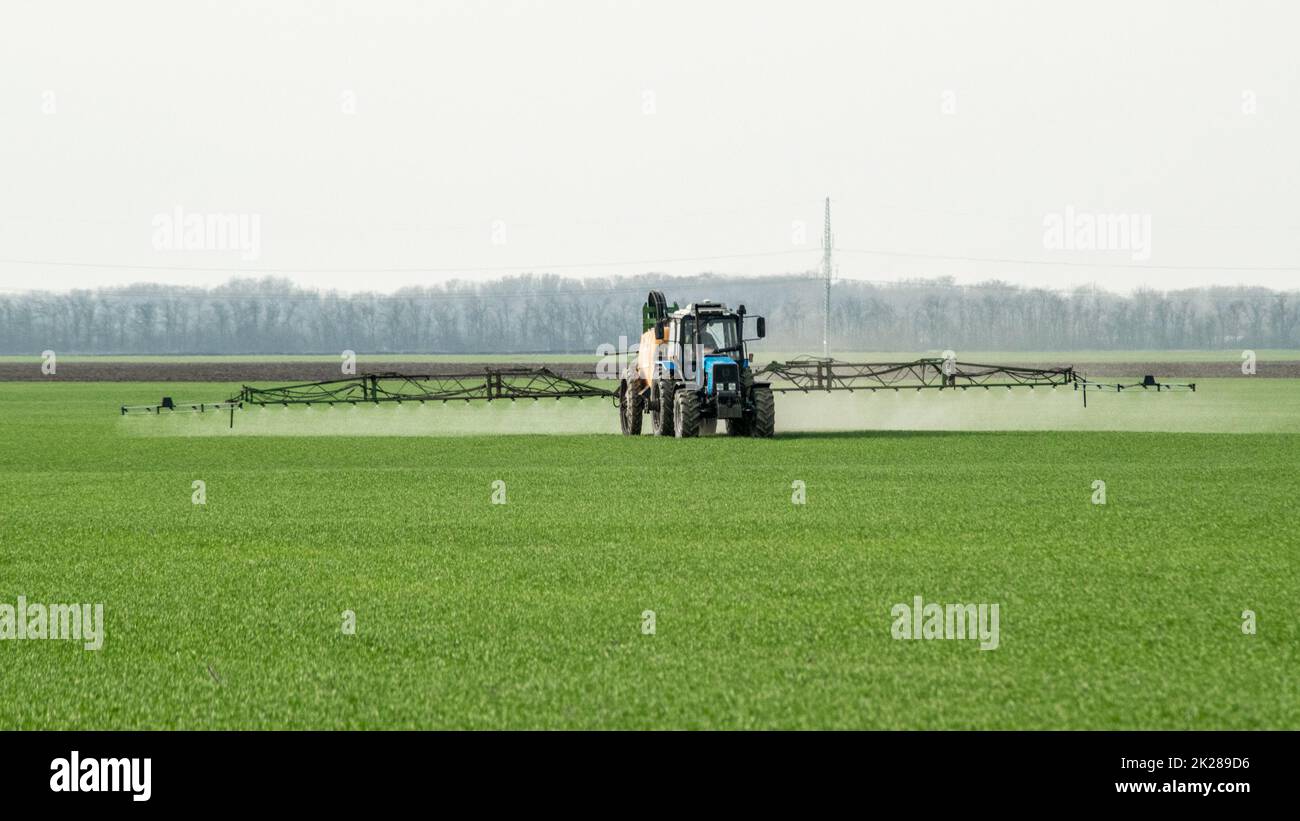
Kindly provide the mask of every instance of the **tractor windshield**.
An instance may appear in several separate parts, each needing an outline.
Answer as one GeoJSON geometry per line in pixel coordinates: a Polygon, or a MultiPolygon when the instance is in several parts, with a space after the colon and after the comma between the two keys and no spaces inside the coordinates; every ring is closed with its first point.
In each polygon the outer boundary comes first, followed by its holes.
{"type": "MultiPolygon", "coordinates": [[[[698,318],[698,340],[705,356],[718,352],[738,351],[739,340],[735,316],[712,316],[698,318]]],[[[684,344],[692,346],[697,342],[696,331],[697,322],[689,318],[682,323],[683,328],[684,344]]]]}

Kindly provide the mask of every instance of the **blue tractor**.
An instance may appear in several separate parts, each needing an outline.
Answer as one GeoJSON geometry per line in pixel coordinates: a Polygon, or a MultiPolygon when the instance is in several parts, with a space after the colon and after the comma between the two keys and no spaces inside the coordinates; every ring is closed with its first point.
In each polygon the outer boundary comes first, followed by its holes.
{"type": "Polygon", "coordinates": [[[755,380],[746,343],[765,336],[765,319],[760,316],[748,316],[743,305],[733,312],[718,302],[697,302],[680,309],[676,304],[668,306],[661,292],[651,291],[643,310],[643,332],[636,359],[629,363],[618,388],[621,430],[625,435],[641,434],[644,413],[650,415],[652,434],[682,438],[714,433],[721,419],[729,436],[771,437],[774,433],[775,407],[770,383],[755,380]]]}

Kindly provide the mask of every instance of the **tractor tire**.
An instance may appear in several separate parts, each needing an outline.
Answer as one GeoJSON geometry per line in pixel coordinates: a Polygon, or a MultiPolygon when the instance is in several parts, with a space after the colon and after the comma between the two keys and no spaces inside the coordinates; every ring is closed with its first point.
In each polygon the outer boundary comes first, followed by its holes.
{"type": "Polygon", "coordinates": [[[701,418],[699,397],[692,390],[682,390],[676,392],[674,396],[674,431],[677,438],[695,437],[699,435],[701,418]]]}
{"type": "Polygon", "coordinates": [[[716,433],[718,421],[715,417],[710,417],[701,419],[700,430],[700,435],[713,435],[716,433]]]}
{"type": "Polygon", "coordinates": [[[729,419],[725,420],[726,432],[728,436],[750,436],[750,426],[749,421],[743,418],[739,418],[729,419]]]}
{"type": "Polygon", "coordinates": [[[755,407],[755,414],[750,426],[750,436],[758,438],[769,438],[774,435],[775,425],[775,406],[773,393],[769,387],[755,387],[753,393],[753,399],[755,407]]]}
{"type": "Polygon", "coordinates": [[[641,434],[643,405],[639,390],[631,385],[626,385],[624,391],[620,405],[620,425],[623,435],[637,435],[641,434]]]}
{"type": "Polygon", "coordinates": [[[656,436],[674,436],[674,389],[671,383],[656,382],[652,387],[652,397],[651,420],[652,434],[656,436]]]}

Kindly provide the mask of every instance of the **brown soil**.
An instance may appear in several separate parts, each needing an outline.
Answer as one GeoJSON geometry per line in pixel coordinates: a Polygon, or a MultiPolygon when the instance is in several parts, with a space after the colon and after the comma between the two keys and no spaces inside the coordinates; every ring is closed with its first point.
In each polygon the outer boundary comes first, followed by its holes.
{"type": "MultiPolygon", "coordinates": [[[[41,374],[39,363],[0,363],[0,381],[65,381],[226,382],[249,383],[316,381],[345,378],[338,363],[305,361],[265,362],[200,362],[178,363],[144,362],[76,362],[58,362],[57,375],[48,376],[41,374]]],[[[443,374],[482,374],[486,368],[524,367],[528,368],[547,367],[557,373],[572,378],[588,378],[596,366],[577,363],[531,363],[514,366],[507,363],[470,363],[367,362],[357,364],[357,374],[395,372],[414,375],[443,374]]]]}

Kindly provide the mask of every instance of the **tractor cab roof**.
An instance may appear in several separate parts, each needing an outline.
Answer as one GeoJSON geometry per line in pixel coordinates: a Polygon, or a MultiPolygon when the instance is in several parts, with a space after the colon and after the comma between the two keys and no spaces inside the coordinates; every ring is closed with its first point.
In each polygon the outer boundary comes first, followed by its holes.
{"type": "Polygon", "coordinates": [[[724,315],[733,313],[723,304],[717,302],[705,301],[694,303],[690,303],[684,308],[674,313],[673,316],[679,318],[695,314],[713,314],[724,315]]]}

